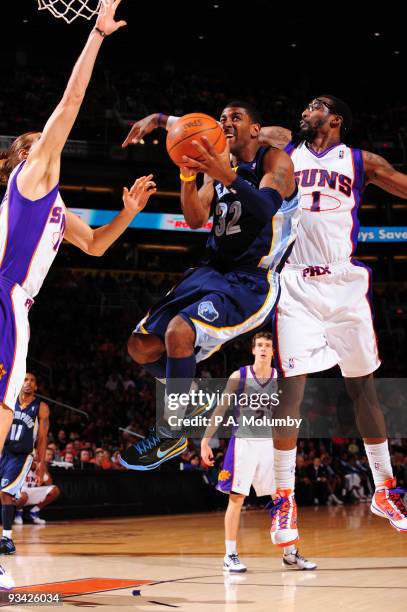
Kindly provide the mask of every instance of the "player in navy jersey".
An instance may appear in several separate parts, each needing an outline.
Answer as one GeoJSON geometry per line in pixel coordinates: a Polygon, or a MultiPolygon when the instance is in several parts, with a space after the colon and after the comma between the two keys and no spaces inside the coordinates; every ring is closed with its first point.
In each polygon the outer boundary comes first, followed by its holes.
{"type": "Polygon", "coordinates": [[[36,447],[37,460],[36,467],[36,480],[38,485],[42,485],[45,472],[45,455],[49,425],[49,408],[47,404],[36,398],[37,383],[35,375],[27,372],[16,403],[12,425],[6,440],[0,462],[0,497],[2,505],[2,519],[3,531],[0,543],[0,555],[6,555],[13,554],[16,550],[11,536],[17,500],[33,461],[34,448],[36,447]]]}
{"type": "MultiPolygon", "coordinates": [[[[244,102],[233,101],[221,113],[220,122],[237,163],[234,169],[230,165],[229,145],[223,154],[217,154],[205,138],[195,142],[198,161],[185,157],[185,167],[181,169],[181,204],[186,221],[191,228],[203,227],[213,213],[213,226],[208,238],[203,263],[197,268],[188,270],[181,281],[155,306],[137,326],[128,343],[129,352],[133,359],[158,378],[166,378],[166,394],[189,392],[197,361],[207,358],[233,338],[260,328],[270,321],[279,295],[279,272],[294,242],[299,215],[297,190],[291,161],[286,153],[259,144],[260,123],[256,110],[244,102]],[[197,173],[204,173],[203,185],[198,191],[195,179],[197,173]]],[[[122,464],[131,469],[142,470],[153,469],[165,461],[183,452],[187,442],[183,435],[174,440],[165,425],[161,430],[162,436],[155,434],[126,450],[121,457],[122,464]]]]}

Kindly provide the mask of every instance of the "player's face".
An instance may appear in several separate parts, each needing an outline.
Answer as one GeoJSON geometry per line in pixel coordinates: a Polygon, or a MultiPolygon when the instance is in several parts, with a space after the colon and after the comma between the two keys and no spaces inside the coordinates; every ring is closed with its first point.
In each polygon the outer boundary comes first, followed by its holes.
{"type": "Polygon", "coordinates": [[[23,392],[27,394],[34,394],[37,389],[36,379],[34,375],[29,373],[27,373],[25,377],[22,389],[23,392]]]}
{"type": "Polygon", "coordinates": [[[41,136],[40,132],[36,133],[31,134],[28,138],[25,146],[19,150],[18,154],[19,160],[20,161],[27,159],[28,156],[30,152],[39,140],[41,136]]]}
{"type": "Polygon", "coordinates": [[[256,362],[269,364],[270,366],[273,355],[273,347],[272,340],[264,338],[258,338],[252,351],[256,362]]]}
{"type": "Polygon", "coordinates": [[[257,138],[260,130],[260,124],[254,123],[244,108],[238,107],[226,107],[223,111],[220,118],[220,122],[226,137],[229,142],[231,153],[237,155],[241,149],[251,142],[255,138],[257,138]]]}
{"type": "Polygon", "coordinates": [[[302,118],[300,122],[300,127],[299,136],[308,142],[312,142],[315,137],[322,131],[328,131],[329,129],[330,118],[332,117],[331,110],[332,103],[329,98],[321,97],[311,101],[304,110],[302,114],[302,118]]]}

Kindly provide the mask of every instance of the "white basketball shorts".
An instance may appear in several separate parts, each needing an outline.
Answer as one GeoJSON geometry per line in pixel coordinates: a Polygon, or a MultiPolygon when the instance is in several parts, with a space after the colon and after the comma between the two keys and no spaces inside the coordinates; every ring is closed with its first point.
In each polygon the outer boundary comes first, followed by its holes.
{"type": "Polygon", "coordinates": [[[376,337],[374,332],[371,287],[371,269],[360,262],[353,260],[342,263],[306,267],[298,265],[286,264],[281,274],[281,294],[274,325],[275,359],[280,375],[287,377],[322,371],[330,368],[338,364],[344,377],[356,377],[370,374],[380,366],[376,337]]]}
{"type": "Polygon", "coordinates": [[[0,355],[0,401],[10,409],[14,411],[17,398],[23,384],[26,372],[26,362],[28,347],[29,333],[28,312],[33,303],[31,299],[22,287],[0,276],[0,326],[1,332],[0,355]]]}
{"type": "Polygon", "coordinates": [[[274,475],[274,452],[272,439],[252,439],[232,437],[229,442],[222,469],[219,474],[217,488],[221,492],[228,493],[232,492],[247,496],[250,492],[250,487],[253,486],[258,496],[270,495],[275,492],[274,475]]]}
{"type": "Polygon", "coordinates": [[[28,497],[27,501],[24,506],[31,506],[37,505],[43,502],[47,496],[53,489],[55,485],[48,485],[50,486],[27,487],[25,486],[21,488],[23,492],[27,493],[28,497]]]}

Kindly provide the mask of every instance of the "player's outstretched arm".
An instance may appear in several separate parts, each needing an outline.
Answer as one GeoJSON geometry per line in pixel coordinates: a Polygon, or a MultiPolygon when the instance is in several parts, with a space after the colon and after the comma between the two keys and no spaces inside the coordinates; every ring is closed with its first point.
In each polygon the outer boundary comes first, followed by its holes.
{"type": "Polygon", "coordinates": [[[287,144],[291,141],[292,137],[292,132],[285,128],[277,126],[267,126],[261,128],[259,136],[259,143],[263,146],[269,145],[280,149],[284,149],[287,144]]]}
{"type": "Polygon", "coordinates": [[[18,186],[23,195],[30,199],[37,199],[50,191],[59,180],[59,173],[60,155],[77,116],[86,92],[92,73],[97,56],[105,36],[108,36],[126,24],[124,21],[115,21],[114,17],[121,0],[102,0],[100,11],[95,25],[90,34],[83,50],[75,65],[63,96],[56,108],[48,120],[38,141],[32,146],[25,165],[18,177],[18,186]]]}
{"type": "Polygon", "coordinates": [[[48,441],[49,419],[50,410],[47,404],[41,401],[39,412],[39,424],[36,448],[36,477],[37,485],[41,486],[44,480],[45,470],[45,455],[48,441]]]}
{"type": "Polygon", "coordinates": [[[407,199],[407,175],[398,171],[388,162],[380,156],[363,150],[362,154],[366,184],[371,183],[380,187],[391,194],[407,199]]]}
{"type": "Polygon", "coordinates": [[[156,191],[156,184],[151,180],[153,175],[138,178],[129,191],[126,187],[123,190],[123,199],[124,207],[110,223],[94,230],[82,220],[71,212],[67,211],[65,237],[67,241],[73,244],[89,255],[98,256],[102,256],[105,252],[127,228],[133,219],[146,205],[149,199],[156,191]]]}
{"type": "Polygon", "coordinates": [[[122,148],[124,148],[131,144],[136,144],[142,140],[145,135],[150,133],[158,128],[162,128],[168,130],[175,122],[180,117],[174,116],[170,116],[163,113],[153,113],[135,122],[132,127],[126,138],[122,144],[122,148]]]}
{"type": "Polygon", "coordinates": [[[213,452],[209,444],[210,439],[214,436],[219,426],[216,423],[216,417],[223,417],[230,406],[230,401],[229,396],[237,392],[240,379],[240,373],[238,369],[237,371],[233,372],[229,378],[223,393],[221,401],[213,411],[210,417],[210,422],[205,431],[204,436],[201,441],[201,457],[204,463],[209,466],[214,464],[213,452]]]}

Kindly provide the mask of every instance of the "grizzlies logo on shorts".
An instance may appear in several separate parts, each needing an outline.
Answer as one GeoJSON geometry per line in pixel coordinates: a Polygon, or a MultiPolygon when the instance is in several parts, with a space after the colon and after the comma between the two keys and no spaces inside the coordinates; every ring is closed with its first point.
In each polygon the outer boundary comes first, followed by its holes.
{"type": "Polygon", "coordinates": [[[6,446],[0,460],[0,479],[1,491],[15,497],[18,497],[32,463],[33,457],[31,454],[15,454],[8,451],[6,446]]]}
{"type": "Polygon", "coordinates": [[[198,315],[202,318],[209,322],[215,321],[219,316],[219,314],[211,301],[204,301],[199,304],[198,309],[198,315]]]}

